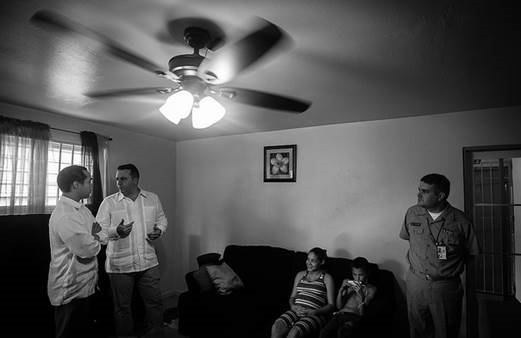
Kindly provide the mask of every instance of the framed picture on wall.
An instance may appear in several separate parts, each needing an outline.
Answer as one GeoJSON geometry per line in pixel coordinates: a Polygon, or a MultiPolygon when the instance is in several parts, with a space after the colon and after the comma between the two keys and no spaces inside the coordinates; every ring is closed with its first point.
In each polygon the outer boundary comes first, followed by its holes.
{"type": "Polygon", "coordinates": [[[296,172],[297,150],[297,145],[277,145],[275,146],[264,146],[264,182],[296,182],[296,172]]]}

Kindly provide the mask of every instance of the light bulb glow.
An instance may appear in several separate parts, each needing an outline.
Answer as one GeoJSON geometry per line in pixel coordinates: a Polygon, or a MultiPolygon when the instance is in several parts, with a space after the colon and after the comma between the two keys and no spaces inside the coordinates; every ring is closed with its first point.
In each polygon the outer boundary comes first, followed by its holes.
{"type": "Polygon", "coordinates": [[[225,114],[225,110],[223,106],[216,100],[210,96],[206,96],[199,102],[199,106],[194,106],[192,110],[192,122],[193,128],[200,129],[206,128],[212,125],[217,122],[223,118],[225,114]]]}
{"type": "Polygon", "coordinates": [[[193,105],[194,99],[193,95],[189,92],[185,90],[182,90],[175,93],[169,97],[166,101],[158,110],[170,121],[176,124],[180,123],[180,120],[189,116],[193,105]]]}

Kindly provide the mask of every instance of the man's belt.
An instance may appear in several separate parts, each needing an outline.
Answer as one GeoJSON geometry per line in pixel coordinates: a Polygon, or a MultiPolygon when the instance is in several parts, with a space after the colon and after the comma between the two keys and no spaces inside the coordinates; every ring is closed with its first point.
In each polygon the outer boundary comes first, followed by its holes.
{"type": "Polygon", "coordinates": [[[459,279],[459,276],[445,277],[441,276],[437,276],[429,274],[416,270],[411,266],[410,267],[410,271],[417,276],[428,281],[437,281],[454,280],[459,279]]]}

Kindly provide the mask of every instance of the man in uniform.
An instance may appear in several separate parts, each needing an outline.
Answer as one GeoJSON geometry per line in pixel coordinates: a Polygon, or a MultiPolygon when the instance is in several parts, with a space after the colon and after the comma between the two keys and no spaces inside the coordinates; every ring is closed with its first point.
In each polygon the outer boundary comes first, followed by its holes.
{"type": "Polygon", "coordinates": [[[410,241],[407,257],[410,265],[410,269],[406,277],[408,312],[411,338],[457,338],[461,319],[463,290],[460,279],[460,275],[471,256],[478,254],[478,244],[473,227],[462,211],[451,206],[447,201],[450,190],[450,182],[445,176],[438,174],[430,174],[421,178],[418,190],[418,204],[408,209],[400,232],[400,238],[410,241]]]}

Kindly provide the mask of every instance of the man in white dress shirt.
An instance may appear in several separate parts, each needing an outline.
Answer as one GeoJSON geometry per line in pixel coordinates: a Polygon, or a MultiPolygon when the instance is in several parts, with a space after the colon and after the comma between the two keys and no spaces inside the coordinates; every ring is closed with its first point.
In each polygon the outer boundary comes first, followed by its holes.
{"type": "Polygon", "coordinates": [[[145,305],[145,328],[148,336],[161,335],[163,323],[163,312],[160,285],[160,271],[154,241],[164,233],[167,227],[167,221],[159,199],[157,195],[139,188],[139,170],[132,164],[127,164],[117,167],[116,179],[119,192],[105,198],[99,208],[96,219],[110,239],[107,247],[105,267],[110,279],[114,304],[114,311],[116,334],[120,337],[131,336],[135,334],[131,307],[131,303],[134,287],[137,287],[145,305]]]}
{"type": "Polygon", "coordinates": [[[51,256],[48,279],[48,295],[51,303],[55,308],[56,337],[89,337],[92,329],[90,319],[90,305],[96,286],[98,278],[98,267],[96,255],[101,250],[99,233],[101,228],[90,211],[79,201],[90,196],[92,189],[92,182],[90,173],[83,167],[74,165],[65,168],[60,171],[57,178],[57,182],[62,194],[49,220],[49,233],[51,256]]]}

